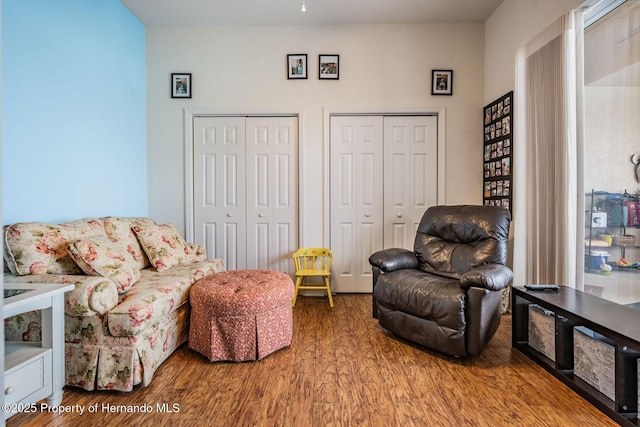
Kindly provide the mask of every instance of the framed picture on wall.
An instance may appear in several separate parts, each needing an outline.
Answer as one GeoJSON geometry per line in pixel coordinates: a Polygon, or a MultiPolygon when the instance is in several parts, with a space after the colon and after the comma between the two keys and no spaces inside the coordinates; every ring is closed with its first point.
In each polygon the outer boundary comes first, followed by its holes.
{"type": "Polygon", "coordinates": [[[191,94],[192,80],[191,73],[171,73],[171,98],[191,98],[191,94]]]}
{"type": "Polygon", "coordinates": [[[288,54],[287,57],[287,65],[288,79],[307,79],[307,54],[288,54]]]}
{"type": "Polygon", "coordinates": [[[339,55],[319,55],[319,79],[330,79],[339,80],[339,55]]]}
{"type": "Polygon", "coordinates": [[[453,70],[432,70],[432,86],[431,95],[452,95],[453,79],[453,70]]]}

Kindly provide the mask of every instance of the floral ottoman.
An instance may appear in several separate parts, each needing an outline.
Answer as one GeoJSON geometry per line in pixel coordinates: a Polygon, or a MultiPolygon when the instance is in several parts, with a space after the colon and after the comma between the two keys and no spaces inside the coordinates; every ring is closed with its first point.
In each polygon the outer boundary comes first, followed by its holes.
{"type": "Polygon", "coordinates": [[[190,292],[191,316],[189,335],[189,347],[205,356],[211,361],[240,361],[259,360],[276,351],[291,344],[293,331],[292,302],[294,288],[292,280],[286,273],[267,270],[235,270],[218,273],[200,280],[193,284],[190,292]]]}

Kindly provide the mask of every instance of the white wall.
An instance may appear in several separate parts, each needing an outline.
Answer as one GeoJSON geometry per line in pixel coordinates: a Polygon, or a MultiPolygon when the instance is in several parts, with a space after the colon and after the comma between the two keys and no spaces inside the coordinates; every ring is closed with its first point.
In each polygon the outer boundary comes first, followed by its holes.
{"type": "Polygon", "coordinates": [[[635,195],[640,189],[636,175],[636,166],[630,161],[632,154],[640,153],[640,87],[588,87],[585,91],[585,137],[587,141],[585,148],[585,191],[598,190],[619,193],[626,191],[635,195]]]}
{"type": "MultiPolygon", "coordinates": [[[[584,2],[584,0],[505,0],[485,23],[485,59],[484,100],[486,104],[515,89],[515,56],[517,51],[536,35],[562,15],[576,8],[584,2]]],[[[517,94],[515,96],[517,103],[517,94]]]]}
{"type": "Polygon", "coordinates": [[[150,28],[146,29],[149,198],[149,214],[160,222],[170,222],[184,230],[185,220],[184,144],[183,109],[207,108],[219,112],[237,113],[282,112],[301,113],[301,164],[303,201],[301,217],[303,245],[318,245],[324,243],[323,216],[329,194],[320,187],[324,177],[324,109],[369,111],[373,109],[396,111],[401,110],[446,111],[446,204],[482,203],[482,138],[483,72],[483,24],[424,24],[419,25],[275,26],[172,28],[150,28]],[[454,70],[453,96],[430,96],[430,80],[432,68],[454,70]],[[169,98],[171,72],[190,72],[193,76],[193,98],[189,100],[169,98]],[[318,80],[318,54],[340,54],[340,79],[335,81],[318,80]],[[287,80],[285,67],[287,54],[308,54],[308,80],[287,80]]]}

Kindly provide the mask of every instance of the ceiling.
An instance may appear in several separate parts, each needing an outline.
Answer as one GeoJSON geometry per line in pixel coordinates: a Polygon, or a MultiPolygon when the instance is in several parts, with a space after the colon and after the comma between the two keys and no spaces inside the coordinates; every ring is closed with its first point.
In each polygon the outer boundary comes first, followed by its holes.
{"type": "Polygon", "coordinates": [[[461,23],[484,22],[504,0],[122,0],[120,1],[138,18],[145,27],[174,26],[250,25],[315,25],[338,24],[392,24],[415,23],[461,23]],[[302,1],[306,2],[306,12],[301,12],[302,1]]]}

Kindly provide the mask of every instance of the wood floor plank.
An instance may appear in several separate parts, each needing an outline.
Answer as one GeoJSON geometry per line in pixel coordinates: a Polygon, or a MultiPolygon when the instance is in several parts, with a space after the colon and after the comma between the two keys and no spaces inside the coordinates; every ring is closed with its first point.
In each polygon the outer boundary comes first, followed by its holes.
{"type": "Polygon", "coordinates": [[[364,400],[366,403],[366,411],[369,415],[372,426],[395,426],[399,425],[399,421],[397,417],[395,405],[392,402],[388,387],[386,385],[378,383],[369,383],[363,388],[364,396],[364,400]]]}
{"type": "Polygon", "coordinates": [[[293,372],[291,378],[284,426],[313,426],[314,392],[314,375],[310,374],[293,372]]]}
{"type": "Polygon", "coordinates": [[[131,393],[109,392],[89,392],[70,387],[66,388],[62,404],[71,407],[75,405],[86,409],[82,416],[76,412],[59,415],[49,412],[18,414],[7,420],[7,426],[88,426],[95,427],[121,425],[184,426],[198,425],[288,427],[311,426],[472,426],[489,427],[518,425],[529,426],[615,426],[611,420],[539,366],[511,347],[511,317],[505,314],[496,335],[480,355],[471,359],[449,357],[408,343],[384,331],[371,316],[371,294],[345,295],[335,296],[335,307],[330,309],[326,297],[299,297],[294,310],[294,333],[291,346],[276,352],[261,361],[240,363],[218,362],[212,363],[183,344],[157,371],[151,384],[145,388],[138,387],[131,393]],[[119,413],[101,409],[103,404],[105,408],[132,405],[149,405],[154,409],[149,413],[119,413]],[[100,409],[88,414],[88,407],[100,409]]]}

